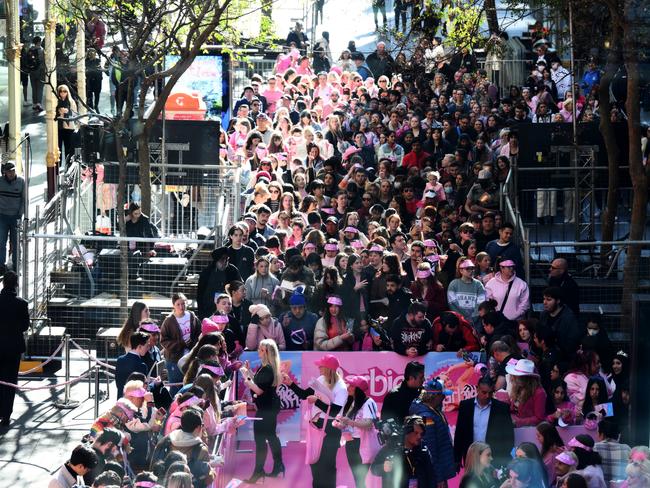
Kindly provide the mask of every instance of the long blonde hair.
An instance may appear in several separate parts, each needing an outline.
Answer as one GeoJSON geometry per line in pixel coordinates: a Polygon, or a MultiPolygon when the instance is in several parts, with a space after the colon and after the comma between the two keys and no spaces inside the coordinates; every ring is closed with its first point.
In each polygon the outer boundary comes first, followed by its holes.
{"type": "Polygon", "coordinates": [[[486,443],[482,442],[473,442],[469,447],[466,455],[465,466],[465,473],[473,474],[478,477],[482,476],[482,469],[480,463],[480,457],[486,449],[492,448],[486,443]]]}
{"type": "Polygon", "coordinates": [[[338,381],[341,377],[338,371],[332,369],[326,368],[327,373],[323,375],[325,379],[326,385],[332,390],[334,386],[338,381]]]}
{"type": "Polygon", "coordinates": [[[539,377],[533,376],[518,376],[510,375],[510,391],[509,391],[511,400],[519,405],[525,404],[528,400],[534,396],[535,392],[540,385],[539,377]]]}
{"type": "Polygon", "coordinates": [[[266,351],[265,360],[262,361],[262,365],[268,365],[272,368],[274,376],[273,386],[277,386],[281,384],[282,379],[280,369],[280,361],[278,347],[276,343],[273,339],[264,339],[259,343],[259,347],[264,346],[266,351]]]}

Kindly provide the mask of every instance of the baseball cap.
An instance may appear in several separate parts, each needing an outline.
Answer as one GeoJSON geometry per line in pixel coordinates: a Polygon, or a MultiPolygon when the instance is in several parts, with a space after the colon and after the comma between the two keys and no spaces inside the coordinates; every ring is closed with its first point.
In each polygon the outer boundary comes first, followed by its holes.
{"type": "Polygon", "coordinates": [[[440,380],[436,379],[426,381],[423,386],[423,390],[427,393],[448,395],[452,395],[453,393],[451,390],[445,389],[443,385],[440,380]]]}
{"type": "Polygon", "coordinates": [[[326,354],[315,362],[314,364],[319,367],[325,367],[329,369],[336,370],[340,367],[339,360],[334,355],[330,354],[326,354]]]}

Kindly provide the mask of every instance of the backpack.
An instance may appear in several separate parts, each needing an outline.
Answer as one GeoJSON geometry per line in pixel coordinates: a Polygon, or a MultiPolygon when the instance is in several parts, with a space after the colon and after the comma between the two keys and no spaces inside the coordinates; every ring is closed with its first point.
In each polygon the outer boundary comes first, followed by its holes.
{"type": "Polygon", "coordinates": [[[25,57],[25,65],[24,67],[26,71],[31,72],[37,71],[40,67],[39,47],[33,46],[28,51],[25,57]]]}

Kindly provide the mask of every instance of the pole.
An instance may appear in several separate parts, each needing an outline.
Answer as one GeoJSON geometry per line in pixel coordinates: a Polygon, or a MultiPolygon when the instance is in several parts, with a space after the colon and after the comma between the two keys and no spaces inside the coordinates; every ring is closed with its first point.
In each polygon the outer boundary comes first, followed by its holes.
{"type": "Polygon", "coordinates": [[[28,237],[29,211],[29,206],[30,202],[29,197],[31,149],[31,143],[29,134],[25,134],[25,153],[23,173],[25,183],[24,192],[24,211],[22,225],[22,259],[21,263],[22,267],[22,284],[21,288],[24,299],[27,299],[29,290],[28,265],[29,256],[28,249],[29,242],[28,237]]]}
{"type": "Polygon", "coordinates": [[[575,71],[574,48],[573,18],[573,10],[572,1],[570,0],[568,5],[569,11],[569,20],[570,42],[570,65],[572,80],[571,78],[572,110],[573,139],[573,145],[577,147],[577,131],[576,108],[575,79],[577,79],[575,71]]]}
{"type": "Polygon", "coordinates": [[[9,0],[6,2],[7,10],[7,15],[6,26],[7,30],[6,53],[6,57],[8,64],[8,94],[9,127],[8,150],[10,152],[15,151],[13,157],[16,163],[18,172],[20,172],[22,163],[20,142],[22,99],[22,93],[20,81],[20,57],[22,46],[20,42],[19,11],[19,0],[9,0]]]}
{"type": "MultiPolygon", "coordinates": [[[[33,292],[31,304],[32,304],[32,311],[35,317],[37,316],[36,311],[38,310],[38,306],[37,302],[38,298],[38,284],[39,276],[38,272],[39,260],[39,253],[38,240],[34,238],[34,262],[33,285],[33,292]]],[[[36,206],[35,213],[35,229],[37,233],[39,231],[40,221],[40,206],[36,206]]]]}
{"type": "Polygon", "coordinates": [[[63,339],[64,343],[64,357],[65,379],[64,402],[59,401],[55,402],[55,407],[61,409],[72,409],[76,408],[79,404],[79,402],[70,400],[70,367],[71,363],[70,356],[70,334],[65,334],[63,339]]]}
{"type": "Polygon", "coordinates": [[[56,192],[57,183],[58,163],[60,155],[58,145],[58,134],[55,110],[56,110],[56,96],[51,87],[57,87],[56,66],[56,42],[55,38],[56,20],[53,15],[52,0],[46,0],[45,43],[45,50],[46,80],[50,83],[45,85],[45,96],[47,148],[46,156],[47,178],[47,201],[51,200],[56,192]]]}
{"type": "Polygon", "coordinates": [[[97,364],[94,369],[94,384],[95,388],[94,405],[94,417],[96,420],[99,416],[99,412],[100,394],[101,394],[100,389],[100,368],[97,364]]]}
{"type": "MultiPolygon", "coordinates": [[[[78,107],[78,112],[81,116],[87,113],[86,106],[86,70],[85,63],[86,57],[85,34],[85,24],[83,18],[77,22],[77,30],[75,42],[76,58],[77,88],[77,96],[79,100],[78,107]]],[[[76,8],[83,8],[80,6],[76,8]]]]}

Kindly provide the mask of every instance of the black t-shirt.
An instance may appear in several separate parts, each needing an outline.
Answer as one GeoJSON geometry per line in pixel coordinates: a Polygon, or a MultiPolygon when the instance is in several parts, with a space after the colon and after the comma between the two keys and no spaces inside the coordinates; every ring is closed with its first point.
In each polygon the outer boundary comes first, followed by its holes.
{"type": "Polygon", "coordinates": [[[254,401],[258,410],[279,410],[280,404],[275,385],[273,387],[274,377],[273,371],[270,365],[266,365],[259,368],[255,373],[253,381],[259,388],[263,390],[263,393],[259,395],[254,394],[254,401]]]}
{"type": "Polygon", "coordinates": [[[227,248],[230,264],[234,265],[238,269],[243,281],[245,281],[254,271],[254,250],[250,247],[246,245],[242,245],[238,250],[230,246],[227,248]]]}

